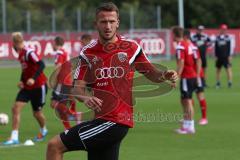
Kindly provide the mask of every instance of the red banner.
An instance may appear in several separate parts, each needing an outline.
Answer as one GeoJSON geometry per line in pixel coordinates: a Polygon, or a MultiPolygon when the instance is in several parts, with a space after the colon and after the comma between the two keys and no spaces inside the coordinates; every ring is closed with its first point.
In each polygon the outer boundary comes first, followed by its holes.
{"type": "MultiPolygon", "coordinates": [[[[140,31],[126,32],[121,32],[120,34],[128,38],[136,40],[142,47],[144,51],[147,55],[164,55],[168,52],[174,55],[175,51],[172,40],[172,35],[170,34],[170,30],[138,30],[140,31]]],[[[69,33],[52,33],[44,34],[40,33],[34,34],[23,34],[26,41],[26,45],[28,45],[35,48],[36,53],[45,58],[49,58],[53,57],[53,50],[52,43],[56,35],[63,36],[66,40],[64,47],[67,51],[72,57],[78,55],[82,47],[80,40],[80,38],[83,33],[69,33]]],[[[11,36],[9,33],[4,35],[0,35],[1,39],[0,40],[0,59],[13,59],[17,58],[16,52],[12,49],[11,36]]],[[[240,30],[227,30],[228,34],[231,36],[232,42],[232,48],[234,49],[234,53],[240,53],[240,46],[236,44],[240,44],[240,30]]],[[[208,34],[213,41],[220,30],[206,30],[205,33],[208,34]]],[[[213,47],[210,47],[208,51],[209,53],[213,53],[213,47]]],[[[97,39],[97,33],[93,33],[93,37],[97,39]]],[[[194,33],[194,30],[191,31],[194,33]]]]}

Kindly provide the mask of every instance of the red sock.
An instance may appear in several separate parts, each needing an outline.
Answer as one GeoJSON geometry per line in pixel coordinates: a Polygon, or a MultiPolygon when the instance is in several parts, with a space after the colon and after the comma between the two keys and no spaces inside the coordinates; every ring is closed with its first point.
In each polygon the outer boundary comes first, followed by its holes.
{"type": "Polygon", "coordinates": [[[205,99],[201,99],[203,100],[200,100],[200,104],[201,108],[202,116],[203,119],[207,118],[207,114],[206,116],[207,112],[206,114],[207,110],[207,104],[205,99]]]}
{"type": "Polygon", "coordinates": [[[69,122],[70,121],[62,121],[62,125],[63,124],[65,129],[67,129],[71,128],[71,126],[69,122]]]}
{"type": "Polygon", "coordinates": [[[70,110],[69,108],[70,113],[75,114],[76,112],[76,103],[73,99],[73,101],[71,101],[70,106],[70,110]]]}
{"type": "Polygon", "coordinates": [[[63,123],[65,129],[67,129],[71,128],[70,123],[68,120],[68,116],[70,113],[68,107],[66,107],[66,105],[62,103],[59,103],[56,109],[57,109],[57,111],[62,122],[62,125],[63,123]]]}

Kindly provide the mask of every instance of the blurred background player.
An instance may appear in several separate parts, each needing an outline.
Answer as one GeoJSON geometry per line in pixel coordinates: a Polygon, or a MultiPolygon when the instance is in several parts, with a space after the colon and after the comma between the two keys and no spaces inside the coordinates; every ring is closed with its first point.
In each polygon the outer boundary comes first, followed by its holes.
{"type": "Polygon", "coordinates": [[[177,65],[177,72],[180,78],[181,103],[183,107],[184,118],[183,122],[182,127],[175,131],[179,134],[194,134],[195,132],[194,119],[194,111],[193,106],[192,93],[196,90],[198,82],[197,81],[200,77],[201,62],[200,57],[194,57],[195,55],[194,53],[197,48],[191,41],[190,38],[190,32],[187,30],[183,30],[183,28],[179,27],[174,27],[172,31],[173,31],[174,39],[177,43],[176,51],[177,65]],[[195,62],[195,58],[196,60],[196,65],[195,62]],[[197,66],[197,70],[196,72],[196,68],[197,66]]]}
{"type": "MultiPolygon", "coordinates": [[[[71,97],[65,94],[61,94],[61,89],[65,88],[65,90],[67,86],[68,90],[71,87],[72,83],[71,73],[71,65],[69,61],[70,59],[69,55],[63,48],[64,43],[64,39],[63,38],[59,36],[55,38],[54,43],[54,48],[56,57],[55,62],[56,67],[55,68],[55,72],[59,72],[56,74],[58,83],[56,87],[52,93],[52,96],[51,107],[54,108],[61,120],[64,126],[65,130],[71,128],[70,121],[71,120],[77,121],[79,124],[82,119],[82,113],[80,112],[76,112],[76,104],[73,97],[71,97]]],[[[83,47],[87,45],[91,42],[92,38],[90,34],[83,34],[81,37],[82,48],[83,47]]]]}
{"type": "Polygon", "coordinates": [[[83,34],[81,37],[82,48],[83,47],[87,45],[93,41],[92,36],[89,34],[83,34]]]}
{"type": "Polygon", "coordinates": [[[54,47],[56,59],[55,60],[55,70],[57,78],[57,85],[53,92],[52,91],[51,106],[54,109],[61,120],[64,126],[65,130],[66,130],[72,127],[71,126],[69,120],[70,115],[74,115],[76,112],[76,108],[74,99],[69,97],[68,95],[61,94],[63,88],[68,86],[69,87],[69,89],[72,84],[71,71],[71,65],[69,62],[70,58],[68,53],[64,50],[63,46],[64,44],[64,40],[62,37],[58,36],[54,39],[53,49],[54,47]]]}
{"type": "Polygon", "coordinates": [[[227,32],[225,31],[229,28],[228,27],[226,24],[222,24],[220,27],[220,33],[217,37],[215,43],[215,47],[216,65],[216,88],[220,88],[221,87],[220,78],[220,74],[222,66],[226,69],[228,81],[228,87],[231,88],[232,84],[232,77],[231,60],[232,58],[231,53],[232,55],[231,48],[231,40],[229,35],[225,33],[227,32]]]}
{"type": "MultiPolygon", "coordinates": [[[[199,124],[202,125],[206,125],[208,124],[207,115],[207,104],[206,99],[204,93],[205,84],[204,73],[203,69],[202,67],[200,73],[200,77],[201,78],[197,79],[198,83],[196,91],[197,98],[199,102],[201,109],[201,119],[199,120],[199,124]]],[[[196,50],[193,50],[195,55],[194,54],[195,62],[195,67],[197,73],[197,64],[196,62],[198,57],[200,57],[200,54],[198,49],[196,47],[196,50]]]]}
{"type": "Polygon", "coordinates": [[[192,42],[197,46],[199,50],[202,63],[202,66],[204,73],[205,84],[206,86],[206,82],[207,74],[206,76],[207,66],[207,54],[206,56],[207,48],[211,45],[211,41],[209,37],[207,36],[209,35],[204,34],[203,31],[205,28],[203,25],[199,25],[197,28],[197,30],[196,34],[194,34],[191,38],[192,42]]]}
{"type": "Polygon", "coordinates": [[[6,141],[2,144],[8,145],[15,144],[19,144],[19,133],[20,115],[21,111],[26,104],[30,101],[32,106],[33,114],[37,121],[40,126],[40,132],[37,137],[34,138],[35,141],[41,141],[47,135],[47,131],[45,121],[46,121],[42,111],[45,101],[47,91],[47,87],[46,83],[47,79],[43,72],[45,66],[44,62],[40,59],[33,49],[29,48],[24,45],[24,40],[22,35],[19,31],[12,34],[13,47],[18,54],[18,59],[21,65],[22,69],[21,77],[18,86],[20,89],[16,98],[16,100],[12,108],[12,128],[11,137],[6,141]]]}

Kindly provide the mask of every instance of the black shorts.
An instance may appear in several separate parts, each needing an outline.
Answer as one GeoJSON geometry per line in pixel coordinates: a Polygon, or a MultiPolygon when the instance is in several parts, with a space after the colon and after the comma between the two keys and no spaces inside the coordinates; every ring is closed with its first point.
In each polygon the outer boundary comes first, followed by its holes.
{"type": "Polygon", "coordinates": [[[70,129],[65,131],[60,134],[60,137],[63,143],[68,150],[69,151],[80,150],[84,150],[88,152],[88,160],[118,160],[118,159],[120,144],[122,140],[126,135],[128,131],[129,127],[128,127],[124,125],[117,124],[113,122],[100,119],[96,119],[92,121],[84,122],[70,129]]]}
{"type": "Polygon", "coordinates": [[[68,99],[69,96],[64,94],[58,94],[54,91],[53,90],[51,100],[54,100],[60,102],[68,99]]]}
{"type": "Polygon", "coordinates": [[[230,67],[231,67],[231,63],[229,61],[227,57],[225,58],[218,58],[216,61],[216,68],[220,69],[223,65],[225,67],[223,68],[227,68],[226,69],[230,67]]]}
{"type": "Polygon", "coordinates": [[[183,78],[180,80],[180,84],[181,98],[184,99],[191,99],[192,97],[193,92],[197,89],[197,78],[193,78],[187,79],[188,78],[183,78]]]}
{"type": "Polygon", "coordinates": [[[205,80],[206,79],[202,78],[200,80],[200,84],[197,84],[196,93],[203,92],[204,92],[204,89],[206,85],[205,80]]]}
{"type": "Polygon", "coordinates": [[[47,91],[48,90],[47,85],[43,85],[39,88],[31,89],[32,90],[21,89],[18,93],[16,99],[16,101],[23,102],[27,103],[27,102],[31,101],[32,108],[34,111],[38,111],[42,110],[43,107],[46,101],[46,97],[47,91]]]}
{"type": "Polygon", "coordinates": [[[59,84],[53,89],[53,90],[51,99],[59,102],[66,100],[70,97],[69,96],[71,93],[72,86],[65,85],[59,84]]]}

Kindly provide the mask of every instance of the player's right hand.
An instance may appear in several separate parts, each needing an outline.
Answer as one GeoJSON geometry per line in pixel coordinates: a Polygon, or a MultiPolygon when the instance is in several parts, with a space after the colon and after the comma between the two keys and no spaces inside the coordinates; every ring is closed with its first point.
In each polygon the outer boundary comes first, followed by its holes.
{"type": "Polygon", "coordinates": [[[84,101],[84,104],[89,108],[94,111],[100,112],[101,110],[102,105],[103,101],[100,99],[96,97],[92,96],[90,97],[86,97],[84,101]]]}
{"type": "Polygon", "coordinates": [[[22,81],[20,81],[17,85],[20,89],[24,88],[24,85],[22,81]]]}

